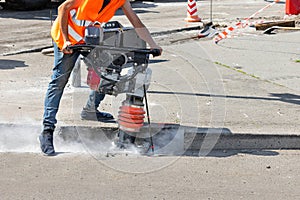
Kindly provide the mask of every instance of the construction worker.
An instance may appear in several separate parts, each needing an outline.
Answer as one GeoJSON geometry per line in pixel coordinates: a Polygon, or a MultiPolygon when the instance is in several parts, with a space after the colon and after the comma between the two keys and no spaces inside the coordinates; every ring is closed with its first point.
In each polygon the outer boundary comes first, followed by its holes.
{"type": "MultiPolygon", "coordinates": [[[[64,88],[69,78],[71,72],[80,53],[76,51],[73,52],[68,46],[84,43],[83,39],[84,37],[85,28],[97,21],[97,22],[104,23],[109,21],[114,15],[117,10],[121,8],[128,19],[135,29],[139,37],[145,41],[153,49],[159,49],[162,53],[162,49],[155,43],[148,30],[133,10],[130,3],[130,0],[67,0],[58,7],[58,15],[51,29],[51,33],[54,43],[54,53],[55,55],[52,79],[49,84],[45,99],[43,122],[43,130],[39,138],[41,150],[46,155],[55,155],[55,152],[53,144],[53,133],[57,122],[56,115],[58,111],[60,100],[62,96],[64,88]]],[[[87,104],[83,111],[100,113],[97,109],[98,105],[103,99],[105,95],[96,92],[92,92],[87,104]]],[[[102,113],[103,114],[98,114],[103,120],[108,119],[112,119],[111,115],[107,113],[102,113]]],[[[83,116],[84,112],[80,114],[83,116]]]]}

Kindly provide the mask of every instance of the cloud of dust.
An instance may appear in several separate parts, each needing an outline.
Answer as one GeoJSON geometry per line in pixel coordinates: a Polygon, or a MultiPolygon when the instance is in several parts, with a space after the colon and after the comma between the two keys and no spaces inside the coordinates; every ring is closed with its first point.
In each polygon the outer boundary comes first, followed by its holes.
{"type": "MultiPolygon", "coordinates": [[[[41,126],[14,124],[15,125],[9,124],[2,124],[0,127],[0,152],[28,153],[39,153],[41,152],[40,148],[40,144],[38,138],[42,130],[41,126]]],[[[88,149],[86,147],[87,144],[82,143],[82,141],[78,140],[64,140],[56,131],[54,134],[54,145],[56,152],[61,153],[88,153],[88,149]]],[[[103,149],[108,148],[107,144],[103,145],[103,144],[91,141],[89,144],[93,144],[93,146],[88,148],[94,148],[100,145],[103,149]]]]}

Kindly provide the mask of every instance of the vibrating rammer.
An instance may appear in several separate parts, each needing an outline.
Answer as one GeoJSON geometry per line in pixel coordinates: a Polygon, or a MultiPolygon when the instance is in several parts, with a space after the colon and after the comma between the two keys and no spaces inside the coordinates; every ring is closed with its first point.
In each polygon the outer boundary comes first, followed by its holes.
{"type": "MultiPolygon", "coordinates": [[[[119,23],[114,21],[106,23],[104,26],[93,26],[86,30],[85,39],[85,44],[79,45],[75,45],[71,47],[74,51],[79,51],[83,56],[83,60],[88,68],[88,72],[87,83],[91,89],[106,94],[116,96],[125,93],[127,97],[120,106],[117,122],[119,128],[117,146],[123,150],[134,144],[140,130],[144,125],[145,112],[144,105],[144,99],[145,101],[149,126],[150,124],[149,114],[147,102],[146,92],[149,87],[152,71],[148,67],[149,55],[157,56],[160,55],[160,50],[156,49],[151,50],[146,48],[146,43],[138,37],[133,28],[125,28],[119,23]]],[[[154,148],[151,133],[148,148],[154,151],[154,148]]]]}

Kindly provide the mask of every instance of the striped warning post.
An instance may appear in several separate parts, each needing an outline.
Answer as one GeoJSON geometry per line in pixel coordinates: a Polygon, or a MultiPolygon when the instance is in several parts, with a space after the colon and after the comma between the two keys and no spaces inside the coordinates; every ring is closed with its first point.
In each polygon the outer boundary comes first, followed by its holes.
{"type": "Polygon", "coordinates": [[[275,1],[267,5],[250,16],[242,21],[237,23],[233,26],[231,26],[227,28],[223,31],[218,34],[214,39],[214,42],[217,43],[221,40],[227,38],[232,32],[238,28],[242,27],[243,28],[247,26],[248,23],[249,25],[249,20],[266,9],[270,7],[279,2],[279,0],[275,0],[275,1]]]}
{"type": "Polygon", "coordinates": [[[187,18],[186,16],[185,21],[190,22],[200,22],[201,20],[202,19],[198,17],[197,12],[197,5],[195,0],[188,0],[187,11],[187,18]]]}

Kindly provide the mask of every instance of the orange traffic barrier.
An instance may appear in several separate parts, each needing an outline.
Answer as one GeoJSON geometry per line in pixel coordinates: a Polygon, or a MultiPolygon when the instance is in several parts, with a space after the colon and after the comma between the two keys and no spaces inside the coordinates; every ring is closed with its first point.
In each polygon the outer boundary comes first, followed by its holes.
{"type": "Polygon", "coordinates": [[[202,19],[198,17],[197,12],[197,5],[195,0],[188,0],[187,11],[187,18],[186,16],[185,21],[190,22],[200,22],[201,20],[202,19]]]}
{"type": "Polygon", "coordinates": [[[286,14],[291,15],[298,15],[300,12],[300,0],[286,0],[286,14]]]}

